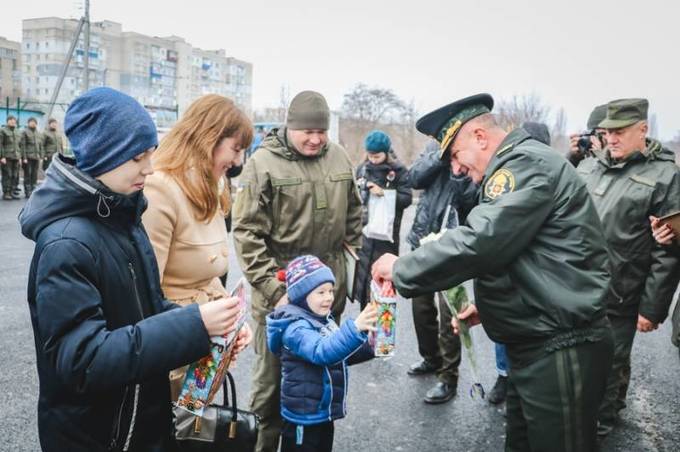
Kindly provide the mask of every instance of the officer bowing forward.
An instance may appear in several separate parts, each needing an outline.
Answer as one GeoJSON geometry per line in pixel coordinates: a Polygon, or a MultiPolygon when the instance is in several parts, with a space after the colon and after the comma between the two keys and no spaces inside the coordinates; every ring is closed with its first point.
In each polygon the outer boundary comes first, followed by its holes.
{"type": "Polygon", "coordinates": [[[481,322],[488,336],[495,342],[506,344],[510,363],[507,400],[506,451],[596,451],[597,414],[612,361],[613,341],[604,301],[609,282],[606,244],[598,216],[585,185],[569,162],[549,147],[533,139],[522,128],[506,133],[497,123],[491,112],[493,100],[489,94],[480,94],[457,101],[421,117],[416,126],[419,131],[433,137],[440,143],[442,158],[450,159],[453,172],[458,175],[465,174],[481,185],[479,205],[470,211],[465,225],[449,230],[439,239],[401,257],[386,254],[373,265],[373,277],[378,280],[392,280],[402,297],[411,297],[452,287],[474,277],[476,306],[471,306],[459,316],[471,324],[481,322]]]}

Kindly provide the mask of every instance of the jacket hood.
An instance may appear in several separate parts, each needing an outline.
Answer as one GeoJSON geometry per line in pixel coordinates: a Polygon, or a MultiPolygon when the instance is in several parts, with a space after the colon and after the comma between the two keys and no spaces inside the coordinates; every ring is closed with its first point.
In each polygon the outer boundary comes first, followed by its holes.
{"type": "Polygon", "coordinates": [[[138,224],[141,220],[141,215],[146,208],[146,201],[141,191],[128,196],[112,192],[105,185],[76,168],[72,159],[57,154],[47,171],[45,180],[33,193],[19,215],[23,235],[31,240],[36,241],[41,231],[52,223],[65,218],[77,216],[92,217],[121,224],[138,224]]]}
{"type": "Polygon", "coordinates": [[[272,129],[262,142],[260,146],[261,148],[265,148],[271,152],[284,158],[291,161],[308,160],[312,160],[321,157],[327,153],[330,145],[328,143],[323,147],[318,155],[313,157],[308,157],[301,154],[294,148],[292,144],[288,143],[286,131],[288,131],[286,127],[272,129]]]}
{"type": "Polygon", "coordinates": [[[650,159],[655,159],[665,161],[675,161],[675,154],[670,150],[666,148],[658,141],[654,139],[647,139],[647,154],[650,159]]]}
{"type": "Polygon", "coordinates": [[[320,326],[327,322],[327,317],[318,316],[307,310],[296,305],[288,304],[276,309],[266,317],[267,343],[270,351],[276,355],[280,355],[283,344],[283,336],[286,329],[290,324],[298,320],[304,319],[320,326]]]}

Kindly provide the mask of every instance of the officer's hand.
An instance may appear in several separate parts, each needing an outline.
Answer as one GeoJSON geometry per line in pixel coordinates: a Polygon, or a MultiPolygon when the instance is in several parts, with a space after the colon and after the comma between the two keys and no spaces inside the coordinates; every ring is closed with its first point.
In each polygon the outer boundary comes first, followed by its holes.
{"type": "Polygon", "coordinates": [[[392,281],[393,274],[393,268],[398,256],[393,254],[387,253],[381,256],[373,265],[371,270],[372,278],[380,285],[382,285],[384,281],[392,281]]]}
{"type": "Polygon", "coordinates": [[[5,165],[7,163],[6,158],[1,158],[0,160],[0,164],[5,165]]]}
{"type": "Polygon", "coordinates": [[[27,158],[26,160],[25,158],[23,161],[24,164],[27,164],[28,162],[27,158]]]}
{"type": "Polygon", "coordinates": [[[652,322],[641,315],[638,315],[637,330],[640,332],[650,332],[657,329],[658,328],[658,324],[652,322]]]}
{"type": "Polygon", "coordinates": [[[481,323],[476,306],[474,304],[470,304],[461,312],[456,316],[452,317],[451,323],[454,333],[454,334],[458,335],[460,331],[459,330],[459,321],[464,321],[471,327],[481,323]]]}
{"type": "Polygon", "coordinates": [[[209,336],[221,336],[230,332],[234,331],[239,311],[239,299],[236,297],[217,299],[200,305],[199,309],[204,325],[209,336]]]}
{"type": "Polygon", "coordinates": [[[275,305],[275,308],[277,308],[285,305],[289,303],[289,301],[287,295],[288,294],[284,294],[277,302],[275,305]]]}
{"type": "Polygon", "coordinates": [[[669,224],[661,222],[659,218],[651,216],[649,218],[652,229],[654,239],[661,245],[670,245],[675,237],[675,233],[669,224]]]}

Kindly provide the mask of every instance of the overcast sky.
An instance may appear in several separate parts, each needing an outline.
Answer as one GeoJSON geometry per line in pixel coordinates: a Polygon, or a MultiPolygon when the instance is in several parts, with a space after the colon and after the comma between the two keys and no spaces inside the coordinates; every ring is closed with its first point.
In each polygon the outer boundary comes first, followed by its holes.
{"type": "MultiPolygon", "coordinates": [[[[281,86],[286,85],[292,94],[304,89],[315,89],[325,94],[332,108],[340,108],[343,95],[359,82],[390,89],[405,100],[413,99],[421,114],[467,95],[485,91],[500,99],[534,92],[555,110],[564,106],[570,130],[582,128],[593,106],[619,97],[648,97],[651,112],[656,113],[660,138],[670,139],[680,131],[680,0],[564,0],[559,2],[547,0],[419,1],[345,0],[331,2],[315,0],[258,1],[92,0],[92,21],[107,19],[122,23],[124,30],[159,36],[179,35],[195,46],[207,49],[224,48],[227,54],[254,63],[253,107],[278,106],[281,86]]],[[[33,0],[3,9],[0,15],[0,36],[21,40],[21,19],[47,16],[78,17],[82,12],[75,0],[33,0]]]]}

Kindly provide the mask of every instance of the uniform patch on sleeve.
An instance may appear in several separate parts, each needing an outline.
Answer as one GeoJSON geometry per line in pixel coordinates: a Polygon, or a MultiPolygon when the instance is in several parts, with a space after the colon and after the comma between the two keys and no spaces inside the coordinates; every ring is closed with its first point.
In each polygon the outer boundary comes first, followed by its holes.
{"type": "Polygon", "coordinates": [[[513,192],[515,188],[515,178],[511,171],[504,169],[500,169],[493,174],[485,185],[484,192],[486,196],[492,200],[505,193],[513,192]]]}

